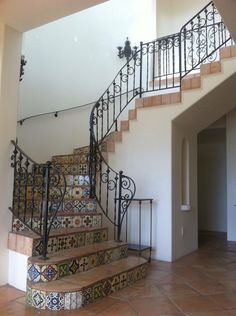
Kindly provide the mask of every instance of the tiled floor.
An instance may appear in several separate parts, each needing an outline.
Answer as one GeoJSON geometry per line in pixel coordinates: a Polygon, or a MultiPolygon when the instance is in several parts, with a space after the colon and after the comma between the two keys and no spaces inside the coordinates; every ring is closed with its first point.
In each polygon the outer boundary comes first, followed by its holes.
{"type": "Polygon", "coordinates": [[[145,280],[140,281],[133,287],[124,289],[109,297],[108,297],[81,310],[64,312],[46,312],[34,309],[25,305],[24,300],[24,293],[9,287],[0,287],[0,316],[11,315],[23,316],[42,315],[47,316],[51,315],[86,316],[181,316],[236,316],[236,243],[226,243],[224,236],[209,235],[201,237],[199,251],[173,263],[169,263],[154,261],[150,264],[148,276],[145,280]]]}

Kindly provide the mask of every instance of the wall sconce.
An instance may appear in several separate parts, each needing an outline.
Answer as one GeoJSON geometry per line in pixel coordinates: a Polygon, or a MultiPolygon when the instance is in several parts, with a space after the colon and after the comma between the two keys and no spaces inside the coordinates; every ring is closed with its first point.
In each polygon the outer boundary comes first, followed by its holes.
{"type": "Polygon", "coordinates": [[[24,67],[27,63],[26,59],[25,61],[25,56],[23,55],[21,55],[21,59],[20,72],[20,81],[24,80],[23,79],[24,71],[24,67]]]}
{"type": "Polygon", "coordinates": [[[134,55],[135,55],[136,52],[138,48],[137,46],[134,46],[132,50],[131,45],[131,43],[128,38],[127,36],[125,43],[124,48],[122,46],[118,46],[117,48],[118,50],[118,57],[121,58],[125,57],[127,60],[127,61],[134,55]]]}

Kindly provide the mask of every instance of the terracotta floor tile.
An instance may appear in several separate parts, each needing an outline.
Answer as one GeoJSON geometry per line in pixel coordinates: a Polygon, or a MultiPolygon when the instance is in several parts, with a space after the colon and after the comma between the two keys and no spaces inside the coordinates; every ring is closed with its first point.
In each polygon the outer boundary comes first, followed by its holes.
{"type": "Polygon", "coordinates": [[[160,291],[165,294],[165,295],[169,297],[173,296],[182,295],[198,295],[198,293],[189,286],[186,284],[165,284],[159,286],[160,291]]]}
{"type": "Polygon", "coordinates": [[[207,297],[198,295],[200,296],[192,295],[194,296],[188,296],[174,297],[170,300],[184,312],[186,313],[195,312],[202,312],[218,310],[222,309],[218,306],[211,300],[207,297]]]}
{"type": "Polygon", "coordinates": [[[129,303],[125,302],[118,302],[118,303],[110,307],[102,312],[97,314],[97,315],[102,316],[136,316],[138,315],[129,303]]]}
{"type": "Polygon", "coordinates": [[[198,312],[188,313],[187,316],[234,316],[236,315],[236,311],[235,309],[235,314],[231,314],[229,311],[221,310],[222,311],[218,311],[202,312],[198,312]]]}
{"type": "Polygon", "coordinates": [[[225,293],[227,294],[212,295],[210,296],[211,300],[215,302],[216,305],[223,309],[236,309],[236,293],[225,293]]]}
{"type": "Polygon", "coordinates": [[[6,287],[0,287],[0,306],[1,306],[7,303],[25,295],[25,293],[14,288],[8,286],[6,287]]]}
{"type": "Polygon", "coordinates": [[[225,289],[225,287],[217,282],[213,280],[209,280],[209,279],[204,278],[202,279],[194,280],[189,282],[190,286],[195,290],[199,292],[200,294],[207,295],[213,294],[224,293],[225,289]]]}
{"type": "Polygon", "coordinates": [[[154,298],[156,299],[150,298],[141,298],[139,299],[134,299],[129,301],[131,305],[138,314],[140,316],[150,316],[177,315],[181,312],[166,298],[154,298]]]}
{"type": "Polygon", "coordinates": [[[107,309],[112,307],[115,304],[117,304],[117,300],[113,298],[111,296],[104,299],[103,299],[95,303],[89,305],[83,309],[83,310],[96,314],[100,313],[107,309]]]}

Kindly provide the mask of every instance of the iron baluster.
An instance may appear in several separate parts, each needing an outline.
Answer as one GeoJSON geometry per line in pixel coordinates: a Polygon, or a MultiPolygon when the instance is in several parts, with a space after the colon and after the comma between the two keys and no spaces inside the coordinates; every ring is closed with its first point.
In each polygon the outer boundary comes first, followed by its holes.
{"type": "Polygon", "coordinates": [[[140,79],[139,96],[141,99],[142,95],[142,83],[143,69],[142,71],[143,65],[143,42],[140,42],[140,79]]]}
{"type": "Polygon", "coordinates": [[[117,229],[118,233],[117,231],[117,241],[120,241],[121,229],[121,218],[122,214],[121,216],[122,206],[122,184],[123,178],[122,180],[123,175],[123,171],[120,171],[119,174],[119,181],[118,198],[118,216],[117,223],[118,221],[117,226],[118,226],[117,229]]]}
{"type": "Polygon", "coordinates": [[[48,212],[49,202],[49,198],[50,182],[49,184],[51,162],[47,162],[46,165],[45,167],[44,165],[44,194],[43,205],[44,203],[43,212],[43,250],[42,255],[43,259],[47,259],[47,253],[48,235],[48,229],[47,231],[48,225],[48,212]]]}

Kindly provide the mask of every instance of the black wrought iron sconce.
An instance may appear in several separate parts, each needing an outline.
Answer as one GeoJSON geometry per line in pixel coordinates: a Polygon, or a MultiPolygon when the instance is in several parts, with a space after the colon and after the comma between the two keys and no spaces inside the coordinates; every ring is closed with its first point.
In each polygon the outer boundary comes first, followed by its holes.
{"type": "Polygon", "coordinates": [[[21,55],[21,59],[20,72],[20,81],[24,80],[23,79],[24,72],[24,68],[27,63],[26,59],[25,61],[25,56],[23,55],[21,55]]]}
{"type": "Polygon", "coordinates": [[[127,61],[133,56],[134,56],[138,48],[137,46],[134,46],[132,50],[131,45],[131,43],[129,39],[128,38],[127,36],[124,47],[120,46],[117,47],[118,51],[118,57],[121,58],[125,57],[127,60],[127,61]]]}

